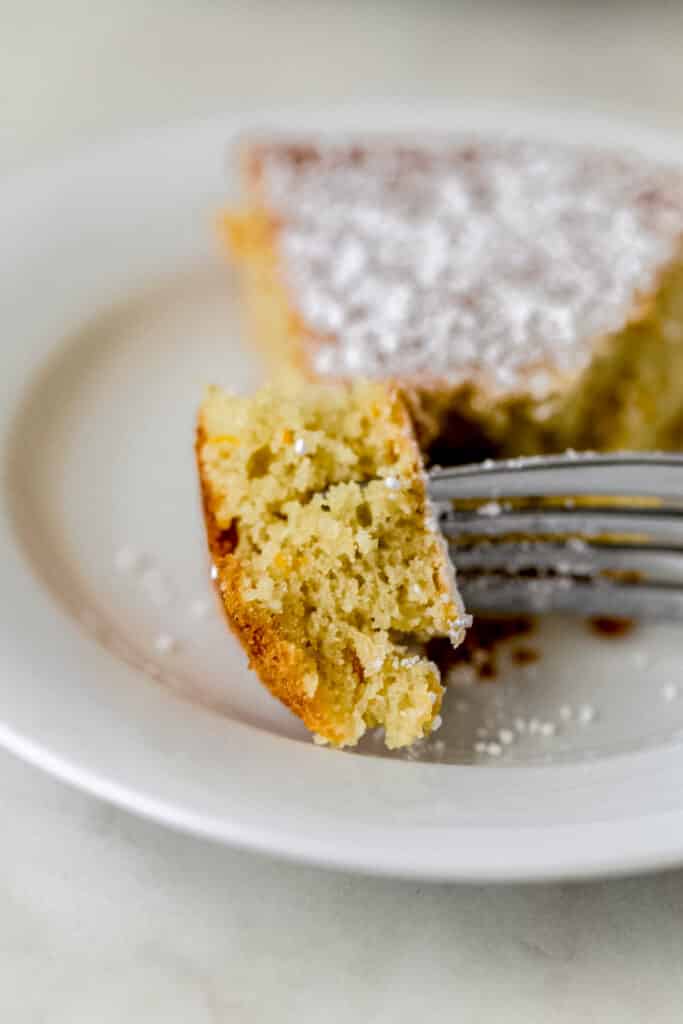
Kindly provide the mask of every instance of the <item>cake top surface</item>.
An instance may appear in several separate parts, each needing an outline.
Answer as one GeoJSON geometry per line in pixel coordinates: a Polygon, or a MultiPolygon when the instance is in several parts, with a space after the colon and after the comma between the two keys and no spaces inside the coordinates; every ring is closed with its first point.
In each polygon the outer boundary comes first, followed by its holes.
{"type": "Polygon", "coordinates": [[[654,288],[659,273],[676,251],[683,229],[683,172],[635,156],[562,144],[464,139],[408,146],[398,142],[290,144],[278,142],[253,148],[265,202],[279,222],[282,269],[291,298],[306,324],[322,341],[314,354],[314,368],[320,375],[343,376],[357,374],[450,380],[484,375],[496,390],[515,389],[529,379],[531,370],[576,373],[589,362],[594,339],[625,326],[638,296],[654,288]]]}

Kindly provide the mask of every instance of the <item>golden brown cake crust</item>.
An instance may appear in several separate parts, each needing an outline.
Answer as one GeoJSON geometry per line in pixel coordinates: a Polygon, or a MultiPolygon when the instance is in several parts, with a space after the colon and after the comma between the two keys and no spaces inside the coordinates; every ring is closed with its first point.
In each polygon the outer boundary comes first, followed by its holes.
{"type": "Polygon", "coordinates": [[[241,595],[242,571],[239,560],[234,554],[236,539],[234,531],[221,530],[215,520],[209,488],[204,472],[200,454],[207,437],[200,423],[196,430],[195,452],[201,491],[202,507],[209,549],[213,563],[218,574],[215,583],[229,626],[248,654],[249,664],[272,694],[294,712],[313,733],[325,728],[327,724],[315,700],[306,694],[304,680],[307,670],[307,663],[300,648],[282,638],[274,616],[265,609],[244,601],[241,595]]]}

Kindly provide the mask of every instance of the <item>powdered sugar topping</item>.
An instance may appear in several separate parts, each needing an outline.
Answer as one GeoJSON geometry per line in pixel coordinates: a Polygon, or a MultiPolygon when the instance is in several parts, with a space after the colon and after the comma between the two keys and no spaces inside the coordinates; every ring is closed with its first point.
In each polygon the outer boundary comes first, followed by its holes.
{"type": "Polygon", "coordinates": [[[314,360],[321,375],[342,376],[359,373],[380,377],[392,374],[450,380],[484,374],[498,390],[517,389],[526,376],[545,392],[552,390],[553,374],[580,370],[588,362],[594,338],[624,325],[638,292],[647,291],[674,250],[683,229],[683,175],[637,158],[556,144],[461,140],[452,143],[417,147],[376,143],[367,148],[333,144],[314,147],[269,146],[260,150],[268,204],[281,221],[282,268],[294,302],[308,325],[322,341],[314,360]]]}

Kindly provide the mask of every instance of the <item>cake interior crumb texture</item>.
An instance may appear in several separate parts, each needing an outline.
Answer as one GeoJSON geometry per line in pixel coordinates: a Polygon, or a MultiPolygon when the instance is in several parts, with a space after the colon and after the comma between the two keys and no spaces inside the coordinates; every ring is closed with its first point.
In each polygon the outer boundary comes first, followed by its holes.
{"type": "Polygon", "coordinates": [[[245,199],[242,208],[223,221],[230,247],[242,270],[250,332],[274,364],[294,365],[314,379],[346,379],[360,374],[377,379],[398,379],[404,388],[423,449],[438,444],[438,459],[466,459],[483,451],[519,454],[575,448],[677,448],[683,435],[683,173],[635,155],[557,144],[456,138],[434,145],[367,140],[363,143],[272,141],[245,146],[245,199]]]}
{"type": "Polygon", "coordinates": [[[425,644],[435,637],[449,637],[455,646],[462,640],[465,617],[444,545],[430,515],[421,460],[407,410],[399,392],[389,384],[358,381],[343,387],[289,382],[286,386],[267,387],[250,397],[237,397],[212,388],[200,410],[197,451],[210,544],[226,613],[263,682],[323,740],[337,746],[354,745],[368,728],[383,726],[387,747],[408,745],[431,732],[440,708],[443,691],[437,667],[424,655],[425,644]]]}

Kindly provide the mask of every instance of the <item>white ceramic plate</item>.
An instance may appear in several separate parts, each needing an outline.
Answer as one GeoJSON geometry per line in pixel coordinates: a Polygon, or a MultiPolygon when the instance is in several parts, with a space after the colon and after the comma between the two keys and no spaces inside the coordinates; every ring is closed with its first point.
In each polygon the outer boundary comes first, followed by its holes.
{"type": "MultiPolygon", "coordinates": [[[[503,658],[506,685],[473,686],[449,695],[442,732],[415,755],[389,758],[371,738],[359,754],[316,749],[298,722],[262,690],[221,620],[209,586],[192,455],[193,418],[206,382],[249,388],[261,376],[240,338],[235,285],[212,234],[214,212],[238,188],[225,154],[231,138],[255,126],[225,118],[175,128],[155,138],[125,142],[4,184],[0,190],[1,344],[0,450],[3,482],[0,521],[1,677],[0,740],[6,747],[65,780],[142,814],[195,833],[291,858],[385,874],[459,880],[533,879],[608,874],[683,861],[683,691],[679,702],[681,627],[649,626],[618,642],[592,636],[583,623],[550,620],[531,642],[544,651],[538,664],[517,670],[503,658]],[[514,731],[518,717],[555,724],[531,735],[514,731]],[[495,745],[478,754],[474,744],[482,727],[495,745]],[[594,721],[580,721],[583,704],[595,711],[594,721]]],[[[633,144],[649,153],[683,161],[683,143],[610,122],[499,111],[362,109],[317,115],[269,116],[259,125],[284,129],[477,128],[633,144]]]]}

